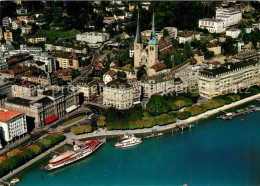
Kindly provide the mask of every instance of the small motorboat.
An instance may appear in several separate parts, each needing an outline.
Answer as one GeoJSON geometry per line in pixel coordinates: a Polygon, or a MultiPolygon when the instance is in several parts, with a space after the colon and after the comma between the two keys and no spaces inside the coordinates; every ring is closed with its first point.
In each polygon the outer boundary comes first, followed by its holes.
{"type": "Polygon", "coordinates": [[[243,119],[242,117],[240,120],[241,122],[245,120],[243,119]]]}
{"type": "Polygon", "coordinates": [[[158,133],[158,136],[163,136],[163,133],[158,133]]]}
{"type": "Polygon", "coordinates": [[[15,178],[9,183],[13,184],[18,183],[20,180],[17,178],[15,178]]]}

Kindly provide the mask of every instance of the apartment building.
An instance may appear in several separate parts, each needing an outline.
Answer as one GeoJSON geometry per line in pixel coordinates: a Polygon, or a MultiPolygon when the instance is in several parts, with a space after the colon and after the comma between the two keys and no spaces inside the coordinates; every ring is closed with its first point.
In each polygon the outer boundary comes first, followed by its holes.
{"type": "Polygon", "coordinates": [[[106,84],[103,88],[103,104],[107,106],[111,106],[116,108],[120,110],[127,109],[131,108],[133,105],[133,89],[131,85],[126,81],[118,80],[113,80],[106,84]]]}
{"type": "Polygon", "coordinates": [[[109,40],[110,39],[110,35],[108,33],[92,32],[84,32],[86,33],[78,34],[76,36],[76,40],[81,42],[85,42],[93,44],[98,43],[102,43],[109,40]]]}
{"type": "Polygon", "coordinates": [[[202,18],[204,19],[199,19],[199,28],[206,29],[211,33],[221,33],[225,31],[224,22],[223,20],[219,19],[214,19],[206,18],[202,18]]]}
{"type": "Polygon", "coordinates": [[[242,18],[242,12],[240,10],[232,8],[218,8],[216,11],[216,19],[220,19],[223,20],[224,24],[224,26],[225,28],[230,26],[238,24],[239,22],[242,18]]]}
{"type": "Polygon", "coordinates": [[[48,72],[50,73],[55,71],[57,70],[57,66],[56,61],[54,56],[50,55],[49,55],[46,53],[41,53],[37,55],[34,55],[33,57],[34,61],[42,62],[44,65],[43,64],[43,68],[42,70],[47,73],[48,72]]]}
{"type": "Polygon", "coordinates": [[[185,44],[187,42],[191,42],[195,40],[200,40],[200,33],[195,31],[188,31],[190,32],[185,32],[180,34],[179,37],[179,41],[180,45],[181,43],[185,44]]]}
{"type": "Polygon", "coordinates": [[[11,110],[4,108],[0,108],[0,132],[4,140],[5,141],[9,144],[13,142],[21,137],[25,136],[27,132],[27,126],[26,117],[24,113],[19,111],[11,110]]]}
{"type": "Polygon", "coordinates": [[[13,35],[11,31],[10,30],[6,30],[4,33],[4,39],[8,42],[13,42],[13,35]]]}
{"type": "Polygon", "coordinates": [[[226,31],[226,35],[233,38],[238,38],[238,37],[241,32],[241,30],[239,29],[234,28],[226,31]]]}
{"type": "Polygon", "coordinates": [[[60,68],[65,69],[70,68],[77,69],[77,71],[80,67],[80,64],[81,60],[76,53],[60,53],[55,55],[57,61],[60,68]]]}
{"type": "Polygon", "coordinates": [[[202,70],[199,75],[199,81],[198,85],[200,94],[205,97],[210,98],[223,94],[231,92],[236,92],[242,89],[250,87],[254,85],[259,85],[260,81],[260,62],[253,60],[248,60],[250,61],[245,61],[233,63],[227,63],[216,68],[213,67],[202,70]]]}

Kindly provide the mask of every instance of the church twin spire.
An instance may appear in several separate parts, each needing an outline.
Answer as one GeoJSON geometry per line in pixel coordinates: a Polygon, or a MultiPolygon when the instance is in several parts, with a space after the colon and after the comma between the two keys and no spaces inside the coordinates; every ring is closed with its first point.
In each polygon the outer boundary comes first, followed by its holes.
{"type": "Polygon", "coordinates": [[[158,43],[158,42],[155,29],[155,20],[154,13],[153,13],[152,28],[150,39],[148,43],[150,45],[157,45],[158,43]]]}
{"type": "MultiPolygon", "coordinates": [[[[157,45],[158,43],[158,42],[155,29],[155,19],[154,14],[153,12],[152,28],[150,39],[148,43],[150,45],[157,45]]],[[[139,10],[138,8],[138,12],[137,27],[136,34],[135,38],[134,43],[142,43],[142,39],[140,30],[139,19],[139,10]]]]}
{"type": "Polygon", "coordinates": [[[134,43],[142,43],[142,39],[140,30],[139,19],[139,8],[138,10],[138,14],[137,25],[137,29],[134,43]]]}

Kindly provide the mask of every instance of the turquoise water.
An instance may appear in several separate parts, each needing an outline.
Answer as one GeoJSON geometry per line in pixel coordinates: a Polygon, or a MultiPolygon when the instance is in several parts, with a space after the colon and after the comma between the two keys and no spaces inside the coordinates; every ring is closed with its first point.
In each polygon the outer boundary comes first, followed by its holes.
{"type": "Polygon", "coordinates": [[[114,148],[113,144],[116,140],[111,139],[93,155],[79,162],[52,172],[40,172],[40,163],[47,164],[48,158],[44,159],[36,165],[28,170],[19,177],[21,181],[18,185],[121,185],[182,185],[186,183],[189,185],[255,185],[260,183],[260,117],[259,118],[260,111],[243,116],[240,116],[230,121],[223,121],[219,119],[210,119],[200,122],[198,127],[194,128],[190,131],[171,133],[164,135],[163,137],[144,140],[142,144],[133,148],[125,149],[114,148]],[[239,120],[244,117],[243,123],[239,120]]]}

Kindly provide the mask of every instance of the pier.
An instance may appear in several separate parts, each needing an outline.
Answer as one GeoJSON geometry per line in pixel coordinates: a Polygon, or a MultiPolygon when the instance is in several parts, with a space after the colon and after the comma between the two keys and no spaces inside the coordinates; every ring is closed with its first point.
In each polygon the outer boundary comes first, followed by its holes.
{"type": "Polygon", "coordinates": [[[229,113],[222,111],[223,112],[226,114],[222,116],[221,119],[225,120],[229,120],[234,119],[232,118],[240,115],[245,115],[245,114],[260,110],[260,107],[257,107],[252,105],[248,107],[248,108],[236,110],[235,112],[229,112],[229,113]]]}
{"type": "Polygon", "coordinates": [[[188,124],[178,124],[180,125],[176,125],[176,127],[182,130],[182,131],[186,129],[189,129],[190,128],[188,124]]]}

